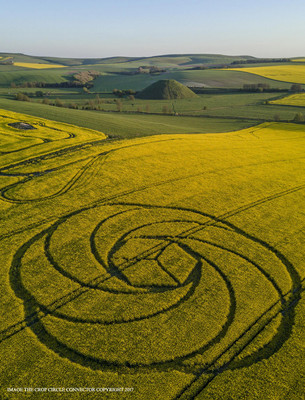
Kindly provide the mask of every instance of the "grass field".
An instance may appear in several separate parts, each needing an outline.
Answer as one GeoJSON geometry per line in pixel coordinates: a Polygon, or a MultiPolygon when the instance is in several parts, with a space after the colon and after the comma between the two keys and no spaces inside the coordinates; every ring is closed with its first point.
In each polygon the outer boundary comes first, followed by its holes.
{"type": "MultiPolygon", "coordinates": [[[[109,74],[98,77],[94,82],[94,91],[106,91],[114,89],[112,88],[123,89],[128,89],[141,90],[155,81],[162,79],[174,79],[188,86],[208,87],[237,88],[242,88],[244,84],[252,84],[263,83],[268,84],[272,87],[285,88],[289,88],[289,84],[282,82],[275,82],[266,78],[252,74],[246,74],[242,72],[230,70],[180,70],[170,71],[157,75],[142,74],[129,76],[127,75],[116,75],[108,73],[109,74]]],[[[105,72],[111,70],[106,65],[101,68],[95,67],[91,69],[97,69],[105,72]]]]}
{"type": "Polygon", "coordinates": [[[292,65],[282,65],[262,67],[252,67],[238,68],[234,69],[235,71],[246,72],[264,77],[269,79],[273,79],[273,80],[286,82],[295,83],[305,84],[305,65],[296,65],[290,64],[292,65]]]}
{"type": "MultiPolygon", "coordinates": [[[[1,268],[0,277],[1,299],[0,341],[1,351],[1,399],[20,399],[28,396],[7,391],[7,387],[124,388],[119,398],[171,400],[194,399],[214,400],[261,399],[301,399],[304,393],[302,382],[305,373],[304,338],[304,219],[302,210],[305,186],[304,163],[305,127],[297,124],[267,123],[234,132],[212,134],[191,134],[159,135],[116,141],[109,140],[100,132],[12,112],[0,110],[0,212],[1,268]],[[36,129],[21,130],[8,124],[21,122],[36,129]]],[[[45,398],[80,399],[114,398],[112,392],[74,393],[44,393],[45,398]]],[[[43,393],[33,392],[27,397],[38,400],[43,393]]]]}
{"type": "Polygon", "coordinates": [[[68,72],[62,70],[62,68],[50,69],[38,69],[40,70],[27,68],[21,69],[21,67],[15,67],[5,65],[0,67],[0,87],[9,87],[13,83],[19,85],[26,82],[36,82],[55,83],[59,83],[67,81],[67,76],[68,72]]]}
{"type": "MultiPolygon", "coordinates": [[[[75,110],[67,108],[61,108],[42,104],[34,97],[32,103],[9,100],[21,89],[9,89],[10,95],[3,87],[0,91],[0,107],[14,111],[18,111],[42,117],[53,119],[103,131],[108,134],[121,137],[130,137],[162,133],[221,132],[240,129],[267,120],[272,121],[276,119],[283,121],[292,121],[296,113],[300,111],[298,107],[273,104],[273,100],[279,97],[279,93],[247,93],[205,94],[193,99],[161,100],[122,99],[122,112],[117,112],[116,100],[113,95],[100,95],[100,111],[75,110]],[[164,106],[168,112],[178,113],[180,116],[172,116],[164,115],[164,106]],[[152,115],[157,113],[162,115],[152,115]]],[[[75,103],[81,108],[88,102],[96,100],[96,94],[82,94],[68,89],[56,90],[51,90],[47,97],[54,101],[57,98],[61,98],[64,104],[75,103]]],[[[29,92],[34,89],[25,89],[29,92]]]]}
{"type": "Polygon", "coordinates": [[[245,119],[227,119],[214,117],[210,118],[187,117],[162,115],[136,114],[127,114],[115,112],[102,112],[81,110],[77,110],[55,107],[37,103],[20,102],[0,98],[0,107],[13,111],[21,112],[39,117],[44,117],[61,122],[69,123],[104,132],[112,137],[121,138],[126,138],[159,134],[194,133],[225,132],[226,131],[237,130],[254,125],[258,121],[245,119]]]}

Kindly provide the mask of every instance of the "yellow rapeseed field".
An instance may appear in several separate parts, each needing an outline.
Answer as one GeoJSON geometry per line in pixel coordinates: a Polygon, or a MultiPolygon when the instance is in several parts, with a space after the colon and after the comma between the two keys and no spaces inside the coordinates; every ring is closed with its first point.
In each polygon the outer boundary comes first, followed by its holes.
{"type": "Polygon", "coordinates": [[[64,400],[114,398],[139,400],[240,399],[301,399],[303,395],[302,379],[305,375],[304,334],[305,300],[302,296],[304,283],[305,127],[299,124],[269,123],[230,133],[159,135],[122,140],[107,140],[101,132],[0,110],[0,305],[0,366],[0,399],[23,398],[7,392],[7,388],[70,388],[69,394],[62,392],[59,397],[64,400]],[[89,394],[72,393],[73,388],[97,388],[89,394]],[[101,393],[103,388],[124,393],[101,393]]]}
{"type": "Polygon", "coordinates": [[[65,67],[64,65],[54,64],[48,64],[36,63],[18,62],[14,62],[15,67],[16,66],[29,68],[36,69],[44,69],[57,68],[61,68],[65,67]]]}
{"type": "Polygon", "coordinates": [[[237,71],[250,73],[261,76],[271,79],[280,81],[305,84],[305,65],[281,65],[277,66],[254,67],[244,68],[228,68],[227,70],[237,71]]]}
{"type": "Polygon", "coordinates": [[[305,107],[305,94],[303,93],[297,93],[283,98],[271,101],[268,102],[271,104],[287,105],[296,106],[305,107]]]}

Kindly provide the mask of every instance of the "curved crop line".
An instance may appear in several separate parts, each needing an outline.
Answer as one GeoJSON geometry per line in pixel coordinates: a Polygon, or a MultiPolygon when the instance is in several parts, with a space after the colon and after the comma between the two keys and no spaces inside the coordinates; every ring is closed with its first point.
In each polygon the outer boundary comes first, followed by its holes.
{"type": "Polygon", "coordinates": [[[276,282],[269,273],[268,273],[254,261],[243,255],[239,252],[235,251],[224,246],[222,246],[218,244],[207,240],[203,240],[187,236],[188,241],[189,240],[193,240],[207,244],[220,249],[224,250],[237,256],[243,259],[254,266],[271,284],[280,297],[283,304],[286,302],[282,291],[276,282]]]}
{"type": "MultiPolygon", "coordinates": [[[[116,213],[103,219],[95,228],[93,232],[90,237],[90,243],[93,255],[102,266],[107,272],[105,273],[99,270],[99,276],[93,279],[88,282],[85,282],[79,279],[74,275],[68,272],[64,268],[60,267],[53,257],[50,250],[50,243],[52,236],[56,231],[61,224],[65,222],[74,215],[70,215],[69,217],[62,219],[58,221],[48,228],[48,233],[46,237],[45,244],[45,254],[51,266],[58,272],[65,277],[71,280],[80,285],[89,289],[95,289],[104,291],[108,291],[107,290],[99,288],[98,285],[109,279],[113,277],[107,270],[107,267],[102,261],[100,262],[95,253],[95,246],[92,241],[92,237],[99,228],[99,226],[117,216],[128,212],[136,210],[138,208],[132,208],[134,209],[124,210],[116,213]]],[[[128,294],[132,294],[129,291],[128,294]]]]}
{"type": "MultiPolygon", "coordinates": [[[[38,162],[49,159],[64,155],[73,151],[77,151],[83,147],[90,145],[104,144],[105,140],[106,139],[100,139],[98,140],[80,143],[67,147],[60,149],[50,151],[35,157],[28,158],[22,161],[20,161],[6,165],[0,168],[0,172],[1,172],[26,165],[30,164],[28,163],[38,162]]],[[[71,138],[66,138],[66,140],[70,139],[71,138]]]]}
{"type": "MultiPolygon", "coordinates": [[[[197,280],[199,279],[194,280],[192,286],[188,290],[183,296],[179,298],[176,302],[157,311],[149,312],[144,315],[127,318],[123,318],[114,320],[104,320],[97,318],[93,319],[89,318],[84,318],[69,316],[56,310],[50,312],[47,306],[42,305],[38,303],[37,304],[43,312],[47,314],[51,314],[56,317],[67,321],[72,322],[87,324],[96,324],[108,326],[111,325],[118,325],[140,321],[149,319],[169,311],[173,310],[177,308],[187,300],[189,299],[194,292],[197,285],[197,280]]],[[[145,295],[146,293],[141,294],[145,295]]],[[[174,291],[175,289],[171,290],[174,291]]]]}
{"type": "MultiPolygon", "coordinates": [[[[166,207],[167,209],[187,211],[207,217],[211,220],[201,224],[202,226],[194,228],[191,228],[179,234],[179,236],[186,237],[205,228],[205,227],[213,224],[221,223],[237,233],[254,242],[259,244],[272,253],[279,259],[284,266],[291,277],[293,289],[299,287],[301,279],[300,276],[294,267],[282,253],[266,242],[248,233],[229,222],[224,219],[233,216],[240,212],[274,199],[301,189],[299,188],[294,188],[275,195],[256,201],[227,213],[217,217],[201,211],[197,211],[186,208],[176,207],[166,207]]],[[[153,205],[141,205],[142,208],[165,208],[165,207],[153,205]]],[[[138,203],[125,203],[126,206],[140,206],[138,203]]],[[[118,205],[123,205],[120,203],[115,203],[118,205]]]]}
{"type": "MultiPolygon", "coordinates": [[[[27,173],[8,173],[2,172],[7,170],[34,162],[37,162],[63,155],[68,152],[75,151],[85,146],[92,145],[97,145],[104,144],[105,139],[87,142],[86,142],[62,149],[54,151],[16,163],[0,168],[0,175],[11,176],[29,176],[30,179],[47,174],[66,167],[71,164],[77,163],[79,160],[69,163],[59,167],[46,170],[27,173]]],[[[26,183],[28,180],[23,180],[11,185],[4,187],[0,193],[0,194],[5,201],[16,203],[35,202],[42,201],[46,199],[54,198],[67,192],[87,170],[85,165],[83,173],[78,173],[60,190],[55,194],[34,199],[17,199],[7,196],[6,192],[19,185],[26,183]],[[70,186],[70,182],[74,183],[70,186]]],[[[111,153],[127,148],[145,145],[151,143],[178,140],[180,139],[164,139],[162,140],[145,142],[143,143],[139,143],[123,146],[100,153],[96,156],[92,156],[97,159],[101,156],[106,156],[111,153]]],[[[88,165],[89,168],[92,165],[88,165]]]]}
{"type": "MultiPolygon", "coordinates": [[[[290,336],[292,329],[295,313],[294,309],[299,301],[301,294],[305,289],[301,284],[297,289],[287,291],[284,296],[292,294],[297,298],[289,305],[289,303],[284,310],[280,307],[278,311],[269,318],[250,338],[222,367],[215,369],[212,368],[214,364],[234,346],[240,340],[244,338],[260,321],[264,317],[278,305],[280,300],[276,301],[245,330],[241,333],[239,337],[235,340],[209,364],[210,372],[208,368],[205,368],[198,372],[192,382],[185,387],[175,398],[177,400],[184,400],[195,399],[214,379],[218,375],[222,372],[228,369],[234,369],[248,366],[265,358],[268,358],[280,349],[280,348],[290,336]],[[286,325],[289,330],[279,337],[279,332],[275,335],[267,348],[267,353],[264,348],[260,350],[255,360],[251,359],[251,363],[247,363],[247,359],[252,358],[251,356],[245,358],[246,364],[243,359],[232,368],[230,364],[235,362],[235,358],[273,321],[280,313],[283,315],[287,314],[288,323],[286,325]],[[212,376],[206,375],[208,373],[212,373],[212,376]],[[275,348],[272,347],[276,344],[275,348]]],[[[305,281],[305,277],[301,282],[302,283],[305,281]]]]}
{"type": "MultiPolygon", "coordinates": [[[[141,204],[125,203],[113,203],[113,205],[138,206],[145,208],[161,208],[174,209],[193,212],[208,217],[212,220],[208,225],[220,223],[224,224],[227,227],[253,241],[269,250],[272,253],[286,266],[287,270],[291,277],[292,281],[292,289],[288,293],[293,295],[291,300],[287,303],[286,312],[285,312],[293,322],[294,316],[294,309],[300,297],[296,295],[300,289],[300,285],[301,281],[299,275],[293,266],[285,257],[285,256],[276,249],[267,243],[249,234],[230,223],[224,220],[224,218],[228,218],[232,216],[256,206],[299,190],[304,189],[305,185],[301,186],[298,186],[261,199],[226,213],[218,217],[215,217],[205,213],[188,209],[175,207],[149,206],[141,204]]],[[[87,209],[94,208],[106,201],[104,200],[106,199],[96,202],[87,207],[69,214],[70,215],[74,215],[87,209]]],[[[193,229],[188,234],[194,233],[193,229]]],[[[68,298],[66,302],[70,302],[68,298]]],[[[55,300],[55,305],[58,300],[55,300]]],[[[34,325],[37,322],[33,322],[34,325]]],[[[29,306],[30,302],[27,303],[29,306]]]]}
{"type": "MultiPolygon", "coordinates": [[[[53,155],[59,156],[64,152],[77,150],[78,149],[89,144],[104,144],[104,139],[90,142],[86,142],[79,144],[63,149],[59,150],[40,156],[35,157],[31,159],[17,163],[4,167],[0,168],[0,173],[8,169],[13,168],[17,166],[24,165],[25,163],[43,159],[48,158],[53,155]]],[[[167,180],[158,184],[153,185],[149,186],[144,186],[138,190],[134,190],[128,191],[121,193],[121,196],[131,194],[137,191],[145,190],[149,188],[180,180],[189,179],[190,177],[194,177],[199,176],[206,173],[212,173],[224,170],[220,169],[221,170],[207,171],[197,174],[193,174],[183,177],[167,180]]],[[[20,200],[11,198],[6,195],[5,196],[6,188],[3,188],[1,194],[4,200],[6,201],[22,203],[22,202],[39,201],[49,198],[51,198],[51,196],[44,197],[35,199],[20,199],[20,200]]],[[[180,139],[166,139],[155,141],[140,143],[124,146],[111,150],[105,153],[115,152],[122,149],[141,145],[145,145],[149,143],[153,143],[162,141],[176,140],[180,139]]],[[[54,197],[62,194],[67,192],[70,188],[68,182],[65,187],[54,195],[54,197]]],[[[271,163],[289,161],[287,160],[277,160],[275,161],[269,161],[263,164],[267,164],[271,163]]],[[[31,178],[35,178],[35,176],[40,176],[42,172],[39,173],[31,173],[31,178]]],[[[226,170],[240,168],[245,167],[245,165],[227,168],[226,170]]],[[[260,163],[253,163],[246,166],[263,165],[260,163]]],[[[17,183],[16,182],[15,186],[25,183],[27,181],[21,181],[17,183]]],[[[45,174],[53,171],[55,169],[51,169],[43,172],[45,174]]],[[[18,174],[19,176],[25,174],[18,174]]],[[[11,189],[11,187],[7,189],[11,189]]]]}
{"type": "Polygon", "coordinates": [[[89,157],[90,161],[84,166],[80,168],[78,172],[58,191],[50,195],[38,198],[24,199],[18,199],[10,197],[6,194],[9,190],[13,189],[21,184],[23,184],[32,179],[38,176],[41,176],[57,170],[63,169],[70,165],[76,164],[82,160],[73,161],[62,166],[41,172],[33,176],[33,174],[29,173],[30,176],[21,181],[17,182],[6,187],[0,191],[1,196],[7,201],[14,203],[36,202],[40,201],[54,198],[69,191],[87,171],[99,158],[103,154],[95,156],[89,157]]]}
{"type": "Polygon", "coordinates": [[[30,148],[45,144],[46,143],[47,143],[44,139],[40,139],[42,140],[42,143],[39,143],[24,147],[14,150],[8,151],[0,151],[0,155],[5,155],[19,152],[21,151],[30,149],[30,148]]]}
{"type": "MultiPolygon", "coordinates": [[[[230,212],[223,214],[223,216],[217,217],[198,211],[187,209],[184,210],[188,211],[192,211],[201,215],[208,217],[216,223],[221,223],[228,227],[237,233],[263,246],[277,257],[285,267],[291,278],[292,282],[292,287],[291,292],[293,295],[285,309],[290,310],[290,312],[286,314],[289,319],[291,328],[294,318],[294,310],[299,300],[300,296],[295,298],[294,292],[295,294],[301,286],[301,281],[300,276],[294,267],[282,253],[266,242],[251,235],[222,218],[233,216],[240,212],[256,206],[284,195],[292,193],[297,190],[303,189],[303,186],[288,190],[272,196],[259,200],[230,212]]],[[[285,341],[289,338],[291,331],[290,327],[290,334],[284,333],[281,338],[278,348],[282,346],[285,341]]],[[[187,236],[195,231],[196,232],[204,228],[191,229],[187,230],[187,236]]],[[[145,208],[162,208],[162,206],[151,206],[141,205],[145,208]]],[[[167,207],[171,209],[182,209],[178,207],[167,207]]],[[[194,384],[196,387],[198,378],[195,378],[194,384]]],[[[211,225],[211,223],[205,223],[204,226],[211,225]]],[[[127,205],[137,205],[133,203],[127,205]]],[[[200,376],[204,373],[203,371],[200,376]]],[[[276,338],[277,342],[278,338],[276,338]]]]}
{"type": "MultiPolygon", "coordinates": [[[[36,328],[33,329],[33,325],[39,324],[41,327],[41,319],[50,314],[54,315],[55,311],[79,296],[87,290],[75,289],[72,298],[67,298],[68,295],[63,296],[63,301],[54,300],[51,304],[53,309],[40,308],[35,299],[23,286],[19,272],[17,273],[16,269],[20,271],[22,258],[29,247],[35,242],[36,238],[34,237],[24,245],[21,254],[18,254],[18,257],[14,258],[14,274],[12,274],[14,282],[13,285],[19,292],[22,297],[29,297],[31,301],[25,302],[25,310],[27,317],[25,326],[17,326],[16,333],[6,332],[10,334],[6,338],[10,337],[29,326],[32,328],[39,338],[41,332],[41,328],[37,334],[36,328]],[[39,309],[35,312],[32,311],[38,308],[39,309]],[[25,293],[22,294],[23,289],[25,293]]],[[[235,307],[235,302],[234,292],[230,291],[229,295],[230,299],[234,299],[233,303],[231,305],[228,317],[229,317],[219,333],[209,342],[199,349],[194,350],[193,352],[184,356],[180,356],[167,361],[155,362],[150,366],[166,365],[165,364],[174,369],[176,369],[175,363],[193,356],[199,351],[208,348],[223,337],[234,317],[235,307]]],[[[201,275],[201,260],[202,256],[193,252],[193,256],[197,258],[197,267],[193,270],[197,275],[197,277],[187,294],[183,298],[179,300],[178,304],[169,308],[175,308],[189,298],[193,294],[198,283],[201,275]]],[[[60,342],[49,334],[46,342],[42,341],[46,346],[50,348],[50,342],[56,342],[56,346],[51,349],[58,353],[58,345],[60,342]]],[[[72,349],[65,345],[65,349],[70,351],[72,353],[76,353],[83,358],[81,365],[88,362],[88,360],[92,358],[72,349]]],[[[109,362],[97,359],[100,365],[105,366],[109,362]]],[[[41,239],[46,232],[46,230],[37,235],[37,239],[41,239]]],[[[75,355],[70,354],[69,359],[73,360],[75,355]]],[[[205,259],[210,265],[215,266],[207,259],[205,259]]],[[[162,310],[155,315],[165,312],[167,310],[162,310]]],[[[187,251],[192,251],[189,247],[187,251]]],[[[68,357],[66,353],[64,357],[68,357]]],[[[113,366],[113,362],[109,364],[113,366]]],[[[138,364],[134,364],[134,366],[138,366],[138,364]]],[[[126,321],[121,321],[122,323],[126,321]]]]}
{"type": "MultiPolygon", "coordinates": [[[[231,324],[234,319],[236,308],[236,303],[234,291],[230,282],[227,277],[224,276],[226,286],[228,290],[230,301],[230,306],[228,314],[226,321],[217,335],[204,345],[183,356],[178,356],[171,359],[167,361],[155,362],[148,364],[152,367],[162,366],[176,370],[177,368],[176,362],[181,362],[190,358],[197,354],[205,351],[215,344],[219,342],[225,335],[231,324]]],[[[201,259],[203,259],[210,265],[217,270],[218,268],[215,264],[205,257],[205,258],[190,249],[188,250],[193,252],[193,257],[196,257],[197,261],[197,266],[194,270],[194,273],[200,274],[196,281],[200,282],[199,281],[201,276],[201,259]]],[[[179,301],[179,305],[189,298],[193,294],[198,283],[192,286],[190,290],[184,298],[179,301]]],[[[140,365],[136,364],[130,365],[134,367],[138,366],[138,367],[142,368],[142,364],[140,365]]],[[[173,308],[177,308],[177,305],[174,305],[173,308]]],[[[72,352],[75,350],[71,349],[69,350],[72,352]]],[[[88,356],[84,355],[82,356],[86,358],[88,356]]],[[[159,312],[163,314],[163,311],[159,312]]],[[[47,343],[47,347],[49,347],[47,343]]]]}
{"type": "MultiPolygon", "coordinates": [[[[85,289],[80,293],[76,292],[76,297],[78,297],[86,292],[91,289],[98,289],[104,291],[108,291],[103,289],[96,288],[96,282],[100,283],[106,280],[112,278],[104,274],[99,276],[86,283],[79,280],[72,275],[68,273],[57,264],[54,260],[50,253],[49,249],[51,236],[57,228],[56,223],[53,227],[49,228],[44,231],[44,235],[46,235],[45,244],[45,250],[46,256],[53,267],[64,276],[81,285],[82,289],[85,289]],[[91,283],[95,281],[95,284],[91,283]]],[[[94,323],[101,323],[106,325],[123,323],[141,320],[148,317],[135,318],[128,320],[124,320],[109,322],[104,322],[101,320],[84,320],[80,318],[74,317],[69,317],[64,314],[57,312],[57,309],[68,303],[66,302],[61,305],[56,305],[55,311],[48,308],[50,306],[46,306],[38,302],[32,294],[31,297],[31,301],[35,301],[37,307],[47,315],[51,314],[73,322],[94,323]]],[[[159,314],[162,312],[169,310],[173,308],[173,305],[168,308],[154,313],[148,316],[151,317],[159,314]]],[[[117,215],[122,214],[128,211],[122,211],[114,215],[105,219],[105,221],[110,219],[117,215]]],[[[20,278],[19,287],[23,287],[21,280],[21,276],[20,278]]],[[[39,234],[37,240],[44,238],[39,234]]],[[[68,300],[69,302],[75,299],[73,298],[68,300]]],[[[129,292],[125,294],[136,294],[129,292]]],[[[162,290],[158,290],[158,292],[162,292],[162,290]]],[[[28,297],[28,293],[26,293],[26,297],[28,297]]],[[[30,246],[33,244],[32,240],[30,246]]],[[[187,294],[183,297],[186,298],[187,294]]],[[[50,305],[53,306],[54,302],[50,305]]],[[[30,248],[28,247],[26,251],[30,248]]]]}
{"type": "MultiPolygon", "coordinates": [[[[243,259],[254,266],[255,268],[259,270],[272,285],[282,299],[282,302],[285,303],[285,299],[284,299],[282,291],[277,284],[270,274],[268,274],[265,270],[252,260],[238,252],[210,241],[204,240],[189,236],[191,232],[184,236],[183,235],[186,231],[182,232],[184,233],[173,236],[163,235],[143,235],[135,236],[135,238],[159,239],[166,240],[170,240],[175,242],[175,238],[182,239],[194,240],[202,243],[210,245],[229,252],[243,259]]],[[[206,225],[201,228],[197,228],[196,232],[201,229],[205,229],[206,225]]],[[[154,225],[153,224],[147,224],[142,226],[154,225]]],[[[198,225],[204,225],[198,222],[197,222],[198,225]]],[[[228,231],[232,232],[232,228],[228,231]]]]}
{"type": "MultiPolygon", "coordinates": [[[[305,186],[305,185],[293,187],[287,190],[279,192],[271,196],[268,196],[250,203],[221,215],[217,217],[209,216],[213,221],[208,225],[215,225],[221,222],[220,218],[223,218],[232,216],[261,204],[286,195],[296,191],[302,190],[305,186]]],[[[41,221],[13,231],[6,234],[0,235],[0,240],[8,238],[20,233],[26,232],[27,230],[35,228],[41,225],[51,221],[55,219],[55,217],[51,217],[41,221]]],[[[59,217],[57,221],[58,221],[70,216],[75,215],[83,211],[95,208],[103,204],[107,205],[107,203],[110,200],[106,198],[93,202],[89,205],[73,211],[68,214],[65,214],[59,217]]],[[[132,206],[145,207],[145,205],[137,203],[126,203],[119,202],[113,203],[109,202],[108,205],[132,206]]],[[[197,213],[201,214],[199,211],[185,208],[171,207],[172,209],[183,210],[190,212],[197,213]]],[[[161,208],[165,208],[162,206],[158,206],[154,205],[150,207],[161,208]]],[[[221,227],[228,229],[232,229],[229,227],[221,227]]]]}
{"type": "MultiPolygon", "coordinates": [[[[190,209],[175,207],[165,207],[168,208],[182,211],[186,211],[196,213],[212,219],[214,224],[218,223],[223,221],[220,220],[221,216],[219,217],[215,217],[205,213],[190,209]]],[[[65,216],[62,217],[55,223],[58,224],[62,222],[71,216],[79,214],[80,212],[88,210],[88,209],[97,207],[99,205],[98,202],[96,202],[87,207],[74,211],[65,216]]],[[[114,203],[113,205],[135,206],[145,208],[165,208],[162,206],[155,206],[157,205],[152,206],[134,203],[114,203]]],[[[241,208],[239,208],[230,213],[226,213],[226,214],[235,215],[235,213],[242,212],[241,208]]],[[[256,205],[257,201],[247,205],[247,209],[256,205]]],[[[285,191],[278,194],[277,195],[278,198],[281,195],[285,195],[287,191],[285,191]]],[[[270,196],[266,197],[269,201],[270,197],[270,196]]],[[[229,228],[232,229],[232,226],[234,227],[233,225],[229,228]]],[[[266,199],[265,198],[261,200],[261,201],[266,199]]],[[[18,232],[16,233],[19,233],[19,229],[18,232]]],[[[35,226],[37,226],[36,223],[35,226]]]]}
{"type": "MultiPolygon", "coordinates": [[[[56,301],[51,303],[52,309],[43,311],[47,311],[47,315],[54,312],[59,308],[66,304],[74,298],[84,293],[84,290],[76,289],[73,292],[74,296],[67,299],[67,295],[63,296],[63,302],[56,301]]],[[[37,240],[42,238],[46,234],[50,233],[50,227],[41,233],[37,235],[27,243],[27,245],[22,250],[19,262],[15,261],[19,269],[21,268],[21,260],[23,256],[30,246],[37,240]]],[[[39,312],[41,312],[41,309],[32,295],[29,296],[29,293],[26,293],[25,296],[21,296],[22,298],[26,297],[30,297],[31,301],[35,303],[35,308],[39,307],[39,312]]],[[[33,323],[37,323],[37,312],[35,316],[35,313],[31,313],[30,318],[34,319],[33,323]]],[[[51,228],[57,228],[59,222],[56,222],[51,228]]],[[[21,280],[16,286],[20,288],[22,284],[21,280]]],[[[193,256],[198,260],[198,255],[193,252],[193,256]]],[[[187,247],[186,248],[187,252],[193,251],[187,247]]],[[[230,297],[232,300],[232,292],[230,289],[230,297]]],[[[228,325],[229,324],[225,324],[224,329],[227,329],[228,325]]],[[[235,299],[233,302],[235,310],[235,299]]],[[[231,310],[230,314],[233,315],[232,310],[231,310]]],[[[19,281],[21,278],[19,274],[19,281]]],[[[29,307],[30,303],[26,306],[29,307]]],[[[78,214],[77,212],[72,214],[78,214]]],[[[212,262],[211,266],[212,265],[215,267],[212,262]]],[[[206,261],[210,263],[207,259],[206,261]]],[[[213,339],[213,344],[215,341],[213,339]]],[[[63,218],[62,220],[61,222],[63,222],[63,218]]],[[[16,274],[12,274],[14,275],[16,276],[16,274]]],[[[127,210],[130,211],[132,210],[127,210]]],[[[227,285],[228,287],[228,282],[227,285]]]]}

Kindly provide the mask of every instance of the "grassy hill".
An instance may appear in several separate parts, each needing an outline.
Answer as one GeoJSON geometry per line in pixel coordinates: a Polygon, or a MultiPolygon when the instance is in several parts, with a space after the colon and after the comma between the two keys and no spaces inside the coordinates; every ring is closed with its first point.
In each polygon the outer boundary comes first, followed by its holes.
{"type": "Polygon", "coordinates": [[[137,94],[137,97],[143,99],[156,99],[161,100],[176,99],[180,99],[195,98],[198,96],[194,92],[187,87],[180,83],[174,80],[160,80],[145,88],[144,90],[137,94]]]}

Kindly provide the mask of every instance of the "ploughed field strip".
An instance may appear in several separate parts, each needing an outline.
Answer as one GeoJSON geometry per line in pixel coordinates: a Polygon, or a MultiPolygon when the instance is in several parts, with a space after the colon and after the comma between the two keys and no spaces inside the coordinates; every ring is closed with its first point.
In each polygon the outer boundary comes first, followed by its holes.
{"type": "MultiPolygon", "coordinates": [[[[305,194],[304,155],[305,128],[300,125],[273,123],[225,134],[167,135],[110,142],[99,132],[1,110],[0,115],[1,163],[0,167],[1,247],[1,364],[8,372],[2,375],[1,387],[28,385],[24,369],[31,370],[31,386],[36,387],[135,387],[132,396],[137,399],[213,399],[239,398],[241,392],[248,396],[249,385],[260,396],[276,389],[279,398],[284,398],[304,372],[299,351],[304,333],[303,292],[305,274],[302,245],[304,221],[301,207],[305,194]],[[29,125],[36,129],[20,129],[20,123],[29,125]],[[295,351],[300,357],[296,360],[291,356],[295,351]]],[[[90,393],[90,398],[98,398],[99,394],[90,393]]]]}

